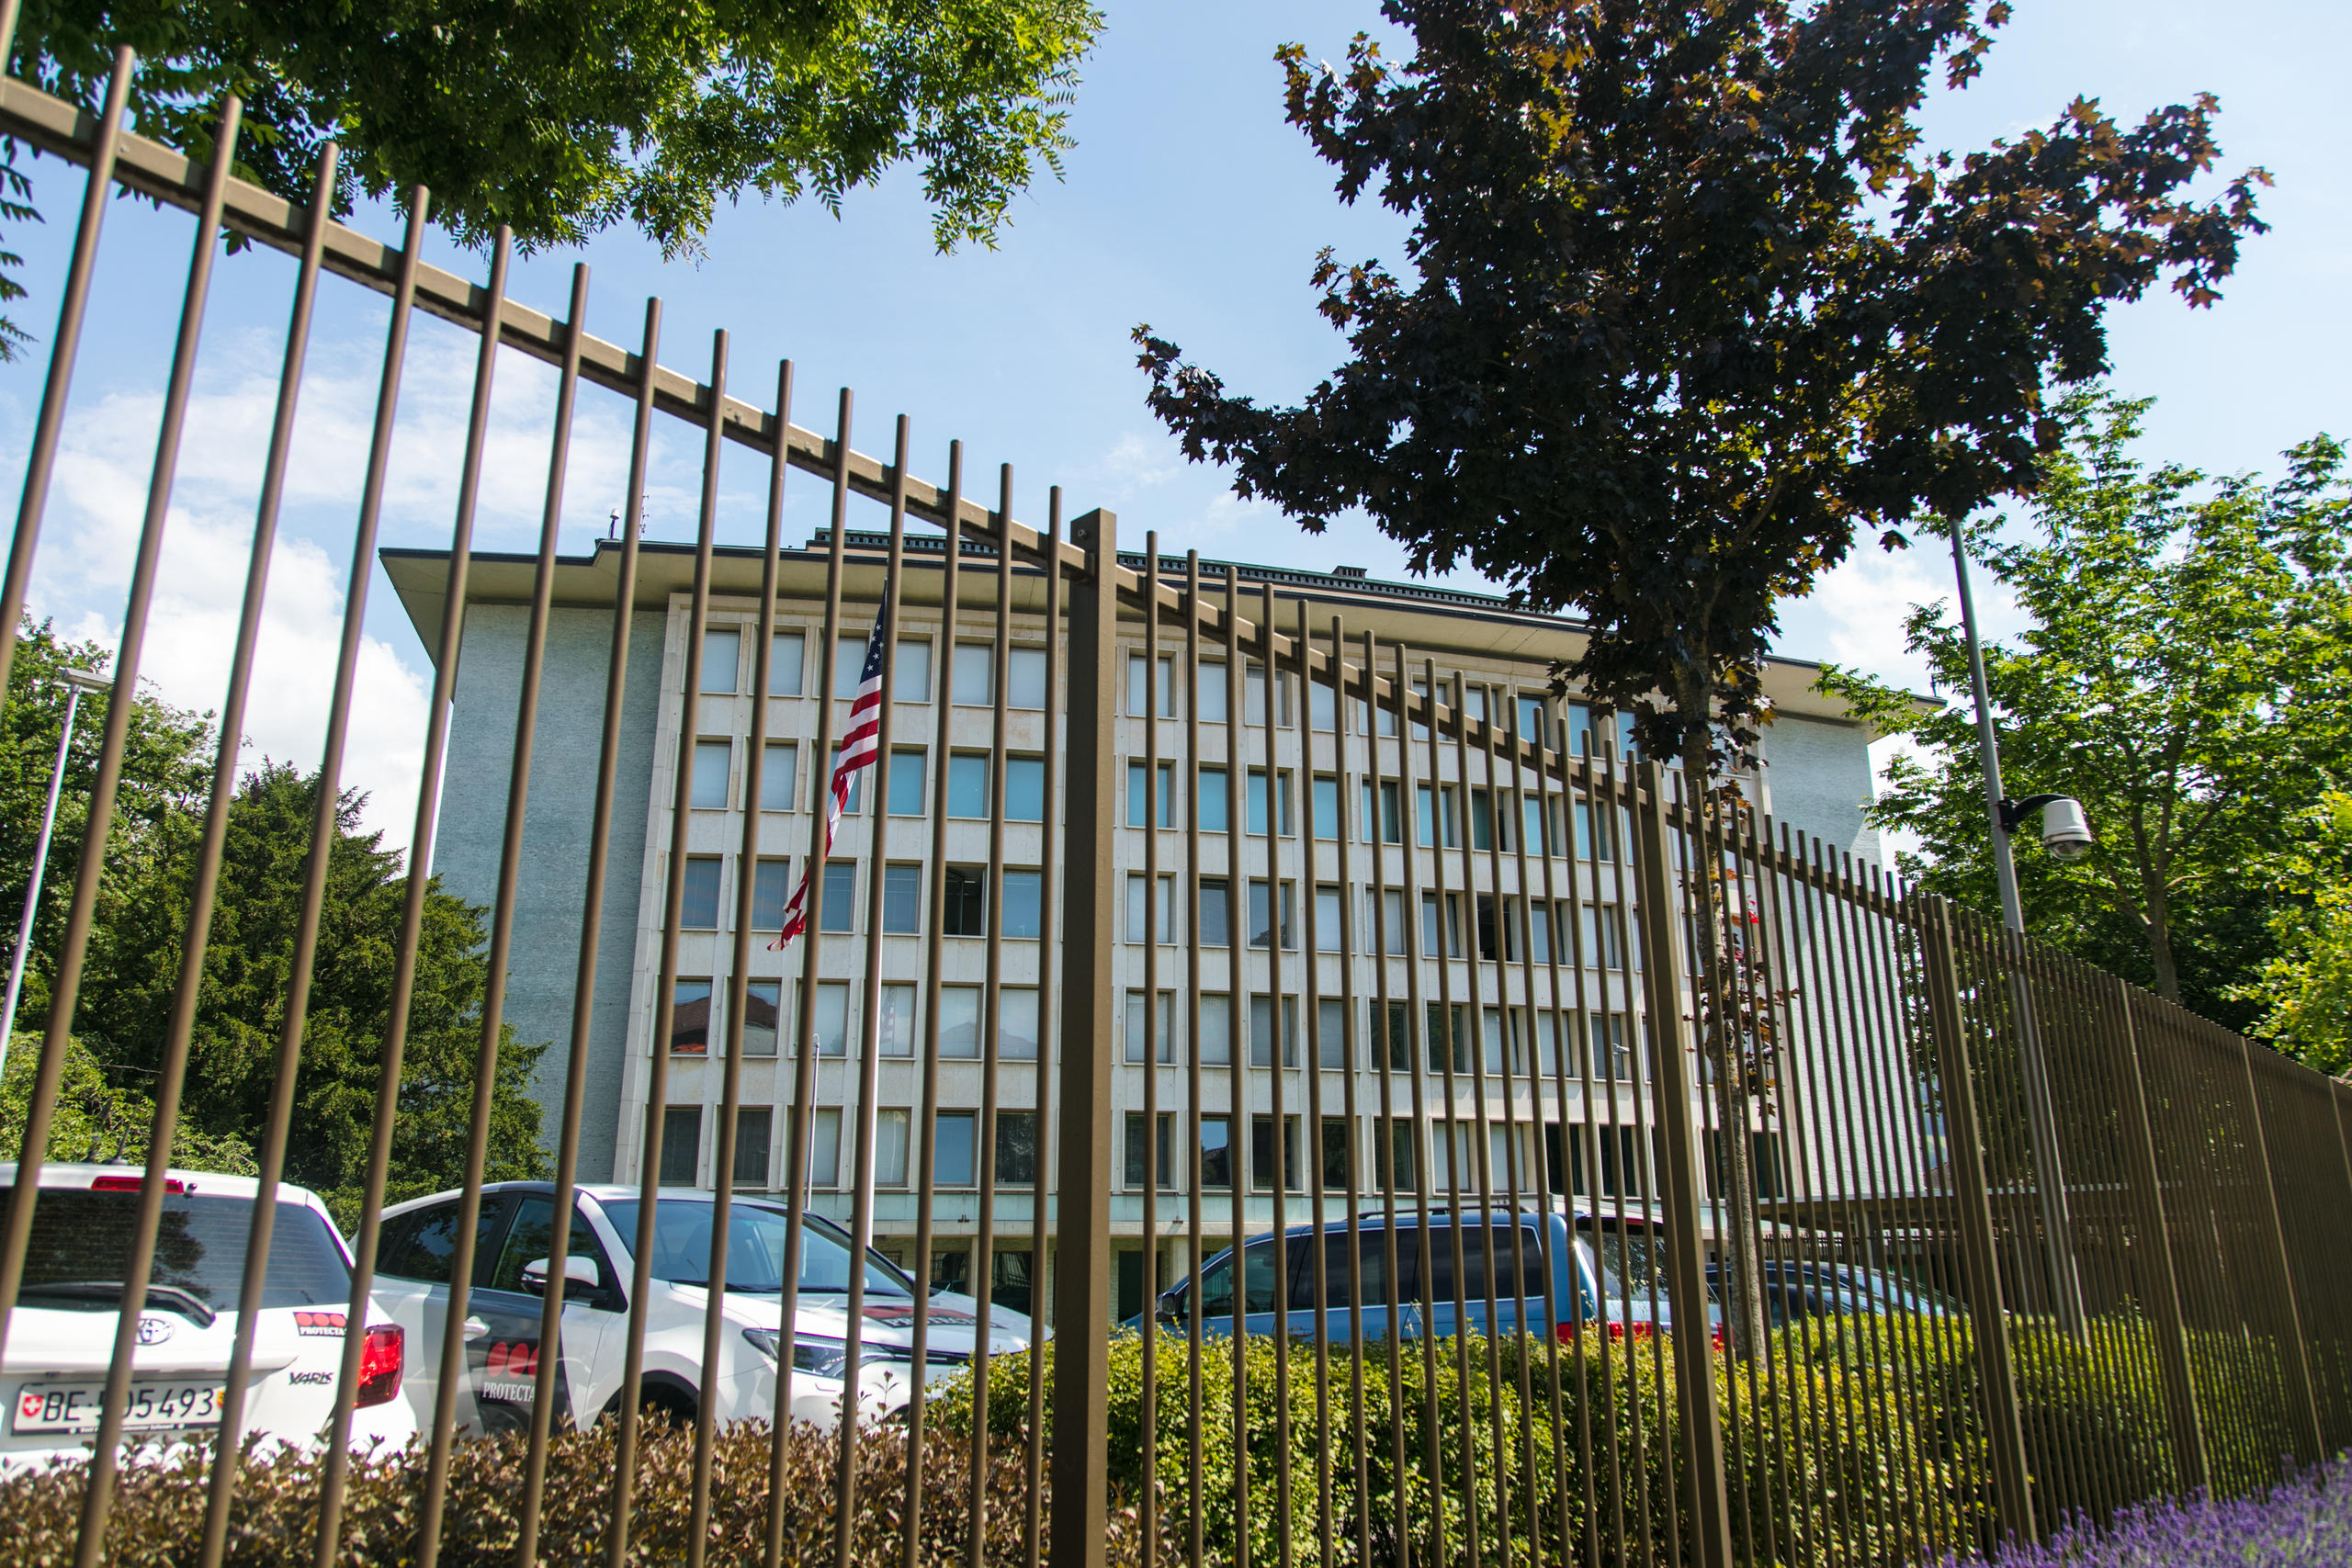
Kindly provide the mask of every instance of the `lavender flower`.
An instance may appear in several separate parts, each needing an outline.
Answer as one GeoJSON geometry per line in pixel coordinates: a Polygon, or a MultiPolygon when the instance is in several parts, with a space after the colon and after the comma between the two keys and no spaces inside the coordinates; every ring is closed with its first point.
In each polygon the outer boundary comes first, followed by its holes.
{"type": "Polygon", "coordinates": [[[2226,1500],[2203,1495],[2146,1503],[2121,1511],[2102,1529],[2078,1519],[2040,1544],[2004,1547],[1989,1560],[1976,1560],[1959,1568],[2339,1568],[2352,1562],[2352,1455],[2346,1455],[2291,1478],[2266,1495],[2226,1500]]]}

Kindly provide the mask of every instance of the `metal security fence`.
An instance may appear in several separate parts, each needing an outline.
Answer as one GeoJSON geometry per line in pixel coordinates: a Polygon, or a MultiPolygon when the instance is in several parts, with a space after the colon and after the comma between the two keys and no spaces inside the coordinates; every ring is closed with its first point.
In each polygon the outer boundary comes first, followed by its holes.
{"type": "MultiPolygon", "coordinates": [[[[126,51],[101,114],[0,84],[0,130],[90,169],[0,609],[23,611],[108,197],[117,185],[198,215],[179,332],[119,657],[119,679],[139,671],[215,249],[223,228],[300,258],[168,1051],[88,1461],[16,1488],[23,1517],[74,1509],[74,1555],[106,1561],[109,1520],[186,1518],[174,1556],[995,1562],[1919,1562],[2173,1491],[2244,1491],[2352,1440],[2345,1089],[2119,982],[1888,883],[1728,788],[1695,795],[1677,770],[1634,758],[1589,713],[1442,647],[1408,648],[1371,591],[1339,614],[1278,575],[1125,552],[1113,518],[1013,517],[1008,468],[993,509],[967,493],[959,446],[943,485],[916,479],[906,423],[887,463],[852,448],[852,397],[828,436],[792,423],[792,366],[778,367],[774,411],[730,394],[727,336],[704,379],[662,367],[659,300],[634,352],[571,326],[588,289],[577,271],[567,321],[507,298],[503,235],[482,286],[418,258],[426,193],[392,249],[227,173],[232,101],[209,167],[122,130],[126,51]],[[414,847],[431,863],[474,573],[527,584],[481,1019],[468,1177],[453,1213],[415,1448],[391,1459],[350,1457],[363,1385],[381,1375],[348,1330],[324,1438],[304,1454],[202,1446],[196,1472],[121,1456],[314,297],[323,271],[392,299],[235,1340],[213,1416],[243,1430],[256,1382],[258,1323],[412,312],[477,334],[447,550],[400,566],[439,598],[414,847]],[[628,400],[640,498],[657,419],[699,437],[699,527],[665,638],[624,1140],[605,1201],[627,1286],[569,1255],[593,1230],[548,1220],[536,1319],[481,1359],[484,1302],[501,1288],[479,1238],[503,1233],[514,1194],[481,1179],[522,889],[534,854],[526,805],[548,668],[570,434],[583,385],[628,400]],[[472,533],[503,346],[553,365],[560,377],[536,557],[478,557],[472,533]],[[820,792],[848,713],[838,664],[882,620],[878,760],[830,840],[820,792]],[[585,1401],[567,1292],[612,1292],[617,1386],[585,1401]],[[767,465],[763,540],[755,556],[718,545],[722,462],[767,465]],[[763,1342],[723,1302],[753,1245],[743,1213],[781,1214],[763,1342]],[[784,491],[793,470],[829,487],[821,549],[786,548],[784,491]],[[659,1228],[664,1191],[707,1190],[707,1252],[682,1262],[659,1228]],[[703,1285],[697,1355],[677,1353],[647,1304],[680,1281],[703,1285]],[[810,875],[808,928],[779,966],[762,957],[790,871],[810,875]],[[910,1290],[857,1263],[881,1229],[909,1216],[910,1290]],[[763,1345],[734,1405],[716,1372],[739,1337],[763,1345]],[[846,1307],[837,1343],[802,1326],[820,1287],[846,1307]],[[811,1248],[849,1247],[839,1285],[811,1282],[811,1248]],[[862,1404],[869,1363],[904,1401],[887,1413],[862,1404]],[[501,1435],[484,1416],[491,1382],[520,1419],[501,1435]],[[851,502],[888,508],[887,533],[858,534],[851,502]]],[[[563,1216],[595,1185],[581,1179],[645,547],[638,502],[595,565],[612,607],[552,1180],[524,1196],[563,1216]]],[[[0,1337],[23,1323],[37,1196],[121,775],[129,704],[110,705],[0,1258],[0,1337]]],[[[426,881],[408,879],[350,1301],[392,1282],[381,1199],[387,1183],[426,881]]]]}

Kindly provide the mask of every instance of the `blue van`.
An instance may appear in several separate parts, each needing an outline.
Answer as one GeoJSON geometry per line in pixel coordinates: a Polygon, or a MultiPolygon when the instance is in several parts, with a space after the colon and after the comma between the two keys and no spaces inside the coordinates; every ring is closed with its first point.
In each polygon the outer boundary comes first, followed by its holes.
{"type": "MultiPolygon", "coordinates": [[[[1453,1335],[1459,1312],[1472,1332],[1550,1332],[1572,1340],[1580,1322],[1590,1331],[1611,1323],[1602,1279],[1589,1243],[1575,1236],[1560,1214],[1499,1210],[1455,1214],[1432,1210],[1428,1218],[1429,1269],[1424,1279],[1420,1215],[1398,1213],[1394,1235],[1395,1288],[1390,1287],[1391,1237],[1383,1215],[1361,1217],[1356,1240],[1362,1305],[1351,1300],[1349,1224],[1343,1219],[1323,1225],[1327,1329],[1331,1340],[1347,1340],[1360,1319],[1366,1338],[1385,1337],[1391,1327],[1392,1300],[1401,1337],[1453,1335]]],[[[1249,1240],[1241,1250],[1240,1309],[1245,1333],[1311,1336],[1315,1330],[1314,1225],[1249,1240]]],[[[1197,1310],[1204,1336],[1230,1335],[1234,1328],[1236,1261],[1230,1247],[1159,1297],[1157,1320],[1169,1333],[1186,1334],[1197,1310]]]]}

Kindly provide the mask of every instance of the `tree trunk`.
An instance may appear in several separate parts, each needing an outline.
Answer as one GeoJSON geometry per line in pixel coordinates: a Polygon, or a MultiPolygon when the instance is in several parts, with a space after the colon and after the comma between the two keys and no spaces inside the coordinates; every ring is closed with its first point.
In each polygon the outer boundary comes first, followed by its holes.
{"type": "Polygon", "coordinates": [[[2161,874],[2147,874],[2143,877],[2146,894],[2147,934],[2155,989],[2165,999],[2177,1003],[2181,1000],[2178,973],[2172,948],[2167,896],[2161,874]]]}

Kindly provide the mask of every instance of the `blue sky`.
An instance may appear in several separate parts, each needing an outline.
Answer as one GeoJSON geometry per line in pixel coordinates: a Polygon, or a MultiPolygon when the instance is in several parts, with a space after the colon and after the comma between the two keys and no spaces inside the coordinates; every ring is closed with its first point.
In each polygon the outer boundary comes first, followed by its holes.
{"type": "MultiPolygon", "coordinates": [[[[1314,313],[1306,276],[1317,248],[1397,262],[1405,228],[1392,213],[1339,207],[1327,171],[1283,120],[1274,47],[1289,39],[1336,61],[1357,28],[1381,26],[1370,2],[1114,4],[1076,104],[1067,175],[1020,200],[998,248],[936,256],[913,175],[852,195],[842,215],[751,202],[722,213],[701,260],[672,263],[628,233],[517,265],[514,293],[560,315],[575,260],[593,266],[591,330],[634,344],[647,294],[666,299],[665,363],[706,375],[712,329],[730,329],[736,390],[766,401],[781,355],[797,363],[800,423],[829,429],[836,388],[857,389],[859,447],[887,452],[892,416],[909,414],[921,470],[944,477],[946,440],[961,436],[975,485],[992,491],[997,463],[1015,465],[1017,514],[1042,521],[1046,486],[1119,513],[1123,536],[1245,559],[1402,575],[1403,550],[1357,519],[1309,537],[1272,510],[1237,502],[1218,470],[1189,465],[1146,411],[1128,331],[1147,321],[1243,392],[1294,400],[1337,363],[1343,344],[1314,313]]],[[[2314,430],[2352,431],[2344,297],[2352,267],[2352,186],[2338,158],[2338,63],[2352,51],[2352,7],[2281,0],[2021,0],[1979,85],[1932,107],[1929,140],[1963,148],[2047,122],[2078,92],[2127,118],[2208,89],[2222,99],[2223,174],[2261,163],[2278,179],[2263,206],[2276,231],[2254,242],[2219,308],[2194,313],[2167,294],[2114,315],[2115,382],[2155,398],[2148,454],[2222,471],[2258,469],[2314,430]]],[[[31,604],[75,633],[111,641],[119,626],[193,224],[120,201],[112,209],[31,604]]],[[[145,677],[170,701],[219,706],[293,270],[286,257],[257,253],[222,260],[212,298],[145,677]]],[[[384,321],[382,301],[328,278],[310,364],[249,737],[252,751],[314,764],[384,321]]],[[[386,544],[447,544],[470,360],[467,339],[438,322],[419,322],[382,535],[386,544]]],[[[1871,549],[1785,611],[1781,650],[1918,680],[1899,642],[1904,607],[1947,592],[1949,562],[1925,552],[1890,558],[1871,549]]],[[[404,842],[421,749],[427,664],[379,571],[349,780],[372,792],[371,822],[404,842]]],[[[553,372],[508,354],[501,363],[479,545],[530,549],[547,465],[553,372]]],[[[565,547],[585,549],[625,489],[626,408],[591,393],[573,437],[565,547]]],[[[77,171],[46,159],[32,167],[47,225],[6,238],[28,257],[19,323],[48,335],[82,182],[77,171]]],[[[696,443],[675,427],[665,433],[648,506],[651,537],[692,536],[696,443]]],[[[16,486],[40,392],[39,355],[0,369],[0,482],[16,486]]],[[[763,473],[738,449],[724,471],[723,539],[755,541],[763,473]]],[[[822,523],[822,492],[797,476],[787,527],[797,536],[822,523]]],[[[435,260],[480,276],[483,263],[435,241],[435,260]]],[[[359,226],[396,239],[396,217],[372,210],[359,226]]]]}

